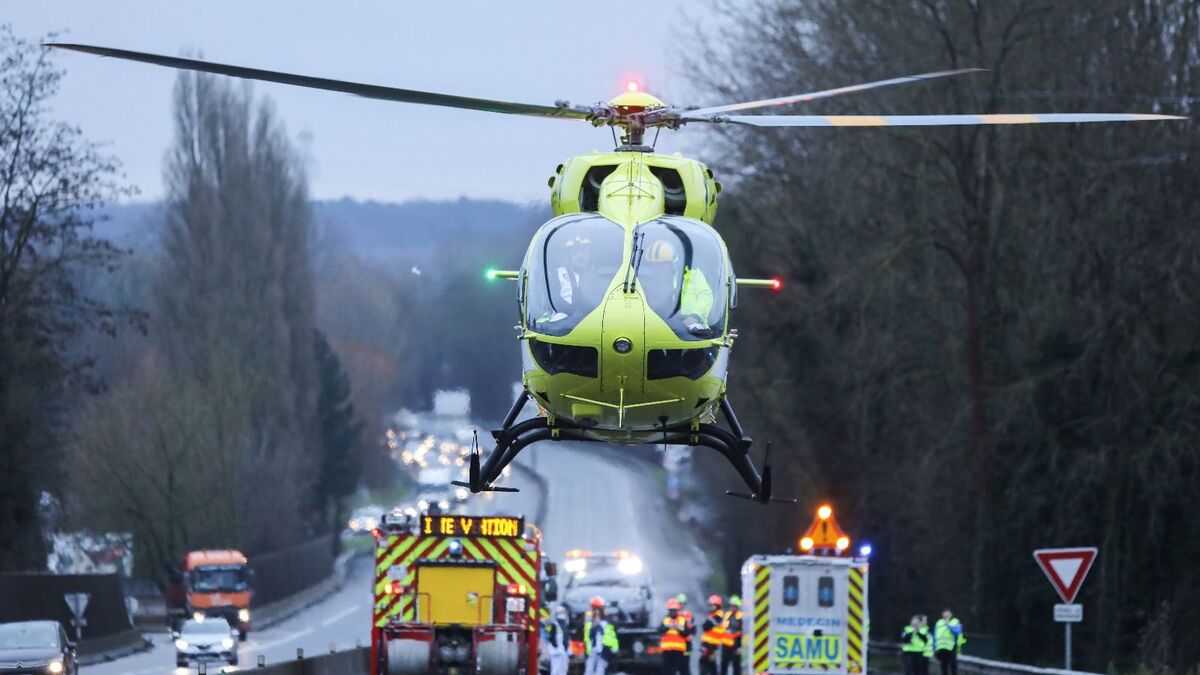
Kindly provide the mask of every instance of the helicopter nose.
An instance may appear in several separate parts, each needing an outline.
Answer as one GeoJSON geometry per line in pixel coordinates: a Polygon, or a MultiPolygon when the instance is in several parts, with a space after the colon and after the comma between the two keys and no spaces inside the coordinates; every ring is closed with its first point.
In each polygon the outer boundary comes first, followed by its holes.
{"type": "Polygon", "coordinates": [[[618,287],[606,299],[603,318],[600,357],[600,376],[602,389],[618,397],[623,389],[626,396],[641,394],[645,359],[645,327],[644,304],[639,297],[627,295],[618,287]]]}

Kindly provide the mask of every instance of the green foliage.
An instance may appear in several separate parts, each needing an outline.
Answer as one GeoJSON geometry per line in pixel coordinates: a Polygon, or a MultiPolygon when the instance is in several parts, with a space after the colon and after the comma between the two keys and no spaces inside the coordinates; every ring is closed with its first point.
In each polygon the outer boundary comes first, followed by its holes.
{"type": "MultiPolygon", "coordinates": [[[[731,175],[718,222],[742,275],[782,274],[785,291],[770,298],[743,293],[731,390],[752,436],[777,441],[777,492],[801,496],[803,509],[754,512],[762,527],[731,530],[725,564],[730,571],[748,554],[793,546],[817,502],[832,498],[851,533],[876,545],[871,594],[874,625],[889,627],[913,612],[955,607],[970,631],[998,634],[1005,657],[1053,664],[1061,657],[1061,639],[1048,617],[1054,597],[1029,555],[1034,547],[1097,544],[1101,555],[1080,597],[1089,615],[1075,634],[1081,666],[1130,668],[1139,661],[1181,672],[1200,657],[1191,635],[1200,629],[1200,589],[1191,571],[1200,552],[1200,530],[1188,514],[1199,508],[1200,416],[1200,255],[1200,139],[1191,125],[1180,123],[1057,128],[915,129],[717,132],[713,165],[731,175]]],[[[980,3],[952,0],[879,3],[819,1],[730,5],[719,44],[756,45],[751,51],[705,53],[695,67],[721,103],[954,67],[981,66],[988,73],[821,102],[820,113],[1106,111],[1193,112],[1200,66],[1200,2],[1062,2],[980,3]]],[[[751,517],[745,505],[731,504],[730,518],[751,517]]]]}
{"type": "Polygon", "coordinates": [[[362,459],[359,443],[365,424],[356,418],[351,396],[350,381],[324,335],[319,331],[314,331],[314,346],[319,386],[317,402],[321,459],[320,473],[316,485],[316,498],[322,513],[328,513],[331,505],[335,506],[331,515],[335,533],[339,530],[342,522],[341,507],[358,486],[362,470],[362,459]]]}

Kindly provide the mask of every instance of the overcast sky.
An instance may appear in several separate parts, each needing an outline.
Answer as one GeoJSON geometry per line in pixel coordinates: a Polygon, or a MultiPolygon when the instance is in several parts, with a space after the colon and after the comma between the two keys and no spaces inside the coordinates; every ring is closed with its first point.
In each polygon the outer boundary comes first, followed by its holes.
{"type": "MultiPolygon", "coordinates": [[[[21,38],[39,39],[50,31],[65,31],[62,40],[161,53],[200,52],[209,60],[400,87],[542,104],[561,99],[583,104],[613,97],[631,77],[644,81],[645,88],[674,103],[688,104],[689,82],[671,58],[687,48],[676,43],[694,31],[689,19],[704,20],[703,3],[685,0],[611,0],[601,3],[530,0],[444,0],[439,2],[294,0],[276,2],[237,0],[0,0],[1,16],[21,38]]],[[[473,197],[529,201],[548,199],[546,181],[557,164],[571,154],[612,148],[609,131],[578,122],[538,119],[377,101],[260,82],[254,90],[273,99],[291,137],[307,144],[313,195],[318,198],[349,197],[387,201],[473,197]]],[[[64,51],[56,61],[68,71],[53,105],[56,116],[80,125],[89,139],[104,142],[121,161],[130,181],[140,189],[139,202],[162,197],[162,160],[172,138],[170,99],[175,72],[159,67],[64,51]]],[[[696,142],[665,131],[659,151],[695,148],[696,142]]]]}

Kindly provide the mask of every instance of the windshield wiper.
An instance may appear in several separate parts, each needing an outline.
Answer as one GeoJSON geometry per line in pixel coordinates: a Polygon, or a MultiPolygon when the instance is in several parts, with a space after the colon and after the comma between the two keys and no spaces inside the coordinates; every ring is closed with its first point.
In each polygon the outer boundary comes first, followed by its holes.
{"type": "Polygon", "coordinates": [[[636,291],[637,277],[643,253],[641,244],[644,237],[644,233],[635,233],[632,246],[629,267],[627,271],[624,284],[624,292],[628,294],[636,291]]]}

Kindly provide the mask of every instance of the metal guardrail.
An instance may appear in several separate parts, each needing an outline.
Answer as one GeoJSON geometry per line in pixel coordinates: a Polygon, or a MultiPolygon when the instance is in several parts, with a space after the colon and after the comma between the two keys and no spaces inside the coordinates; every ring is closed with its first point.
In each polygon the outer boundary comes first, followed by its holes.
{"type": "MultiPolygon", "coordinates": [[[[988,659],[966,655],[959,655],[958,660],[959,672],[970,675],[1104,675],[1104,674],[1085,671],[1048,668],[988,659]]],[[[871,642],[869,646],[870,651],[879,654],[897,656],[901,653],[899,644],[891,643],[871,642]]]]}
{"type": "Polygon", "coordinates": [[[299,658],[294,660],[271,665],[246,664],[241,670],[263,675],[370,675],[370,648],[362,647],[340,652],[333,652],[316,656],[299,658]]]}

